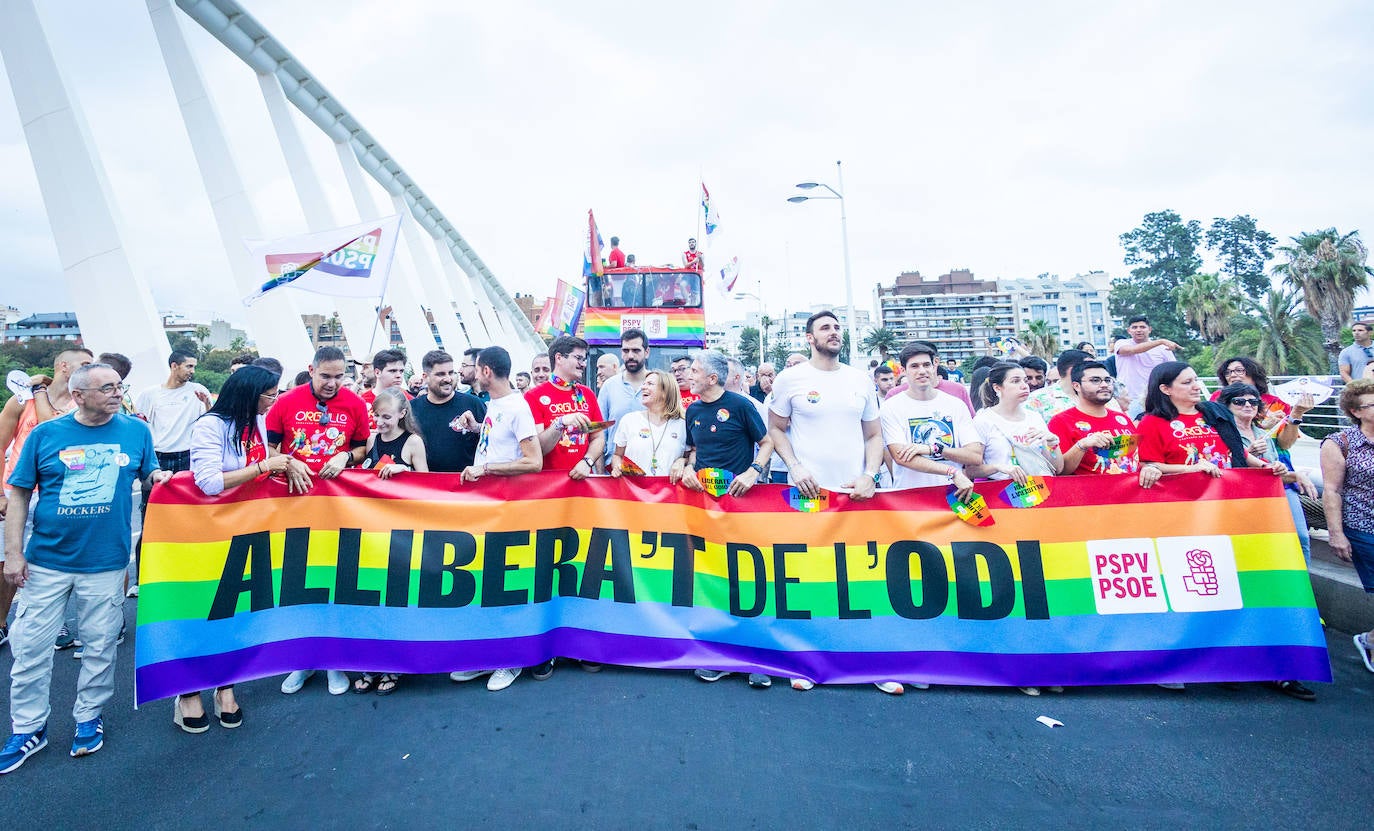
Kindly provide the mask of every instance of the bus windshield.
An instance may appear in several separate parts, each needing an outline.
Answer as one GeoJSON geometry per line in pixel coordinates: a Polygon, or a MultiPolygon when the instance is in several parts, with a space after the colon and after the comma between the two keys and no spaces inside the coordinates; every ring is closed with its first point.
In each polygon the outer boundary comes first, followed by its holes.
{"type": "Polygon", "coordinates": [[[618,271],[588,278],[588,306],[592,308],[699,308],[702,304],[702,274],[695,271],[618,271]]]}

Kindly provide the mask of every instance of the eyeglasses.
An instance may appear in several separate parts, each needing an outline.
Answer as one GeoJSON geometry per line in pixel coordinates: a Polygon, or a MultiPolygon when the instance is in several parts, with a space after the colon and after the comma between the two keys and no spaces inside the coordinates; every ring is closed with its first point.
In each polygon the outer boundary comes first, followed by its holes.
{"type": "Polygon", "coordinates": [[[1361,412],[1374,407],[1374,402],[1363,404],[1351,408],[1351,412],[1361,412]]]}
{"type": "Polygon", "coordinates": [[[1228,377],[1236,375],[1246,375],[1248,374],[1244,367],[1236,367],[1225,370],[1224,375],[1228,377]]]}
{"type": "Polygon", "coordinates": [[[1085,377],[1079,382],[1086,384],[1095,384],[1099,385],[1111,383],[1113,382],[1113,378],[1109,376],[1102,377],[1085,377]]]}
{"type": "Polygon", "coordinates": [[[1261,402],[1260,399],[1251,397],[1244,397],[1242,398],[1234,398],[1230,400],[1229,404],[1245,407],[1258,407],[1261,402]]]}
{"type": "Polygon", "coordinates": [[[130,388],[124,384],[107,384],[94,388],[79,388],[84,392],[88,392],[97,391],[105,395],[109,395],[122,394],[130,388]]]}
{"type": "Polygon", "coordinates": [[[280,392],[277,390],[265,391],[267,392],[260,393],[260,397],[266,398],[270,400],[275,400],[279,396],[280,392]]]}

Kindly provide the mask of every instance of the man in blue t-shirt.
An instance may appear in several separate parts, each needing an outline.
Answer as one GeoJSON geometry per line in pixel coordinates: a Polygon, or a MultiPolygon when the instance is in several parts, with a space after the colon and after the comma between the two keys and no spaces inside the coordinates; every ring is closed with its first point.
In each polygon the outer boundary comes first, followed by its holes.
{"type": "Polygon", "coordinates": [[[7,524],[4,579],[22,591],[12,635],[11,712],[13,734],[0,752],[0,774],[9,773],[46,745],[54,642],[69,595],[74,597],[85,650],[73,713],[77,726],[71,756],[95,753],[103,744],[102,708],[114,691],[116,642],[123,620],[123,576],[131,555],[132,482],[140,478],[147,488],[172,476],[159,469],[148,425],[120,412],[124,391],[119,375],[109,365],[97,363],[77,369],[68,383],[76,408],[72,414],[40,424],[28,437],[8,483],[12,489],[11,506],[16,516],[23,516],[36,489],[38,493],[32,538],[24,545],[23,523],[7,524]]]}
{"type": "Polygon", "coordinates": [[[694,355],[688,374],[692,394],[698,397],[686,410],[688,452],[685,465],[677,466],[680,482],[690,490],[702,491],[704,486],[692,472],[713,468],[727,470],[734,476],[728,491],[733,496],[742,496],[760,480],[767,481],[767,468],[773,445],[752,398],[725,390],[724,384],[729,376],[729,361],[717,351],[700,351],[694,355]]]}

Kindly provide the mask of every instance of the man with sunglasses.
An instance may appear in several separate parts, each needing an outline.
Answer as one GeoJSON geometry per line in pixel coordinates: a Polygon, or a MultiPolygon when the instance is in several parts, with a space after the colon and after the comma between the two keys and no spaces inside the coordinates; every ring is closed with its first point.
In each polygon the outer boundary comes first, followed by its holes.
{"type": "Polygon", "coordinates": [[[1160,469],[1153,465],[1139,466],[1136,424],[1125,413],[1108,408],[1114,397],[1115,380],[1100,361],[1082,361],[1072,367],[1070,378],[1077,402],[1074,406],[1057,414],[1050,419],[1047,427],[1059,438],[1064,458],[1064,469],[1080,475],[1121,474],[1138,474],[1141,487],[1152,487],[1160,478],[1160,469]]]}
{"type": "Polygon", "coordinates": [[[94,753],[103,747],[102,708],[114,692],[116,644],[123,621],[123,580],[130,553],[132,506],[129,496],[135,479],[143,479],[145,490],[171,477],[159,469],[149,426],[120,413],[124,388],[116,371],[106,364],[91,364],[73,372],[69,386],[76,409],[73,415],[38,424],[24,445],[10,477],[14,514],[24,516],[36,489],[33,537],[25,543],[23,523],[11,523],[6,529],[5,581],[22,590],[23,606],[14,626],[10,700],[13,734],[0,753],[0,774],[9,773],[46,745],[54,642],[68,598],[74,596],[85,649],[73,712],[77,731],[69,754],[74,757],[94,753]]]}
{"type": "Polygon", "coordinates": [[[537,428],[544,470],[565,470],[572,479],[582,479],[592,474],[602,458],[605,441],[604,430],[589,433],[587,429],[591,424],[602,420],[602,413],[594,391],[578,382],[584,376],[589,348],[586,340],[571,336],[560,336],[553,341],[548,350],[552,373],[548,381],[533,388],[524,394],[537,428]]]}

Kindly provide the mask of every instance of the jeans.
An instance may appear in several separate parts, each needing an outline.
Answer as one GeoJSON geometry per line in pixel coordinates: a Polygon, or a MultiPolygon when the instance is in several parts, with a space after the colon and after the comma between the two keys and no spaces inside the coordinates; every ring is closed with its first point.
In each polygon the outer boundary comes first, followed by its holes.
{"type": "Polygon", "coordinates": [[[67,599],[74,596],[85,649],[77,685],[73,716],[78,723],[98,717],[115,690],[116,641],[123,621],[123,570],[84,574],[61,572],[29,563],[29,578],[15,600],[16,612],[10,642],[13,655],[11,678],[11,716],[14,733],[34,732],[47,723],[50,712],[50,688],[54,655],[53,643],[60,628],[67,599]]]}
{"type": "Polygon", "coordinates": [[[1285,487],[1284,492],[1291,512],[1305,561],[1310,565],[1311,558],[1310,534],[1298,491],[1285,487]]]}

